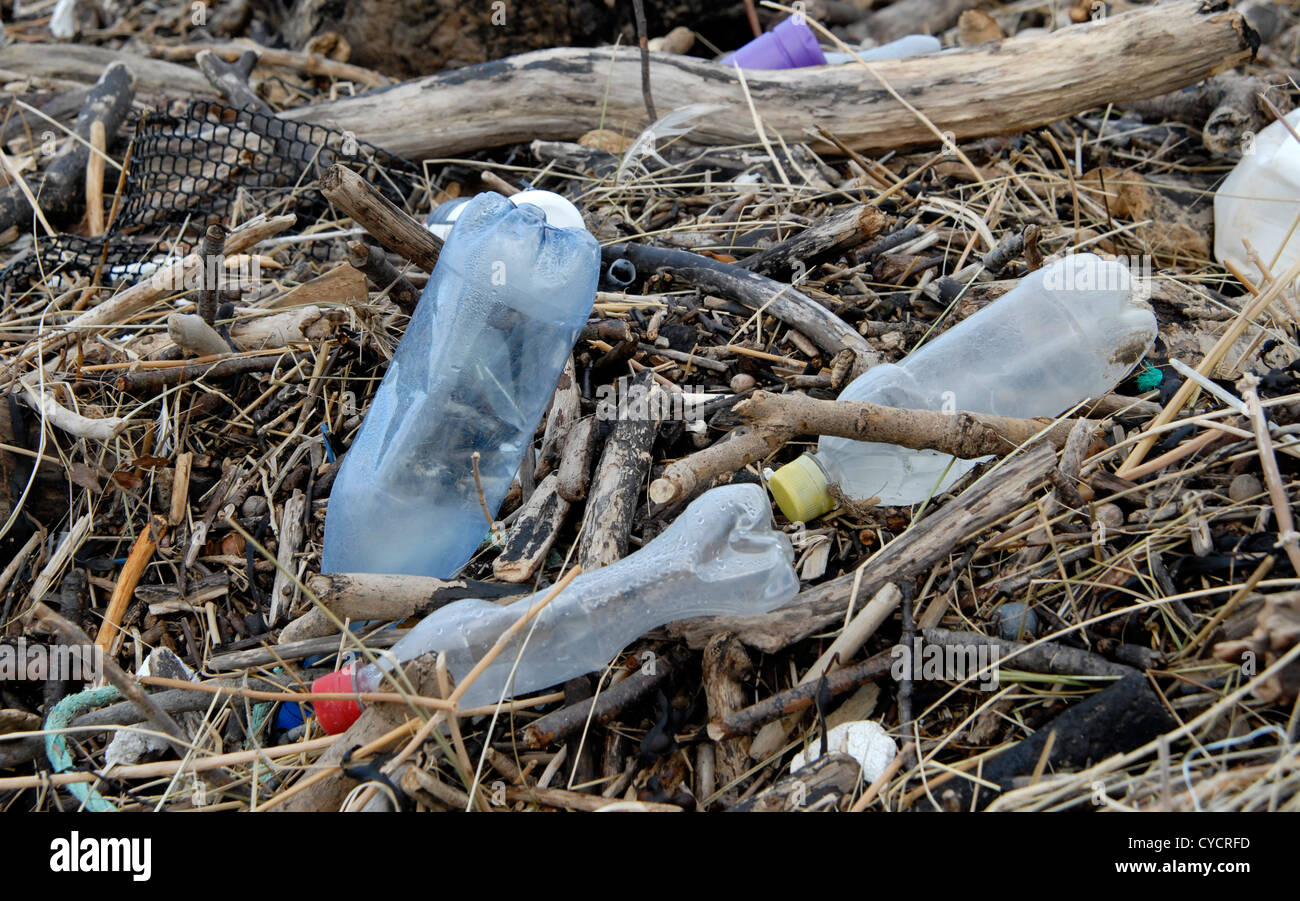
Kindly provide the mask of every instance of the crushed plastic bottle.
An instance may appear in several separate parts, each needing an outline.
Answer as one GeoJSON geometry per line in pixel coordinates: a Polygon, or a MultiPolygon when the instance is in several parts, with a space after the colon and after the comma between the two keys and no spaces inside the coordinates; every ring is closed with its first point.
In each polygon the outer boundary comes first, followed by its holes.
{"type": "MultiPolygon", "coordinates": [[[[1106,394],[1138,362],[1155,338],[1157,326],[1152,310],[1133,296],[1134,278],[1123,262],[1103,260],[1092,254],[1070,255],[1025,277],[1013,290],[909,355],[900,363],[875,366],[849,384],[838,399],[914,409],[965,411],[1016,417],[1054,416],[1082,400],[1106,394]]],[[[773,473],[768,483],[782,511],[791,521],[808,521],[834,508],[828,485],[837,484],[850,499],[878,498],[886,505],[914,504],[944,490],[981,461],[957,459],[937,452],[828,436],[821,438],[816,455],[805,454],[773,473]]]]}
{"type": "MultiPolygon", "coordinates": [[[[629,557],[575,578],[471,684],[459,702],[466,707],[494,704],[500,697],[523,695],[605,667],[631,640],[671,621],[703,615],[750,615],[771,611],[791,600],[799,589],[789,537],[772,527],[771,509],[763,489],[755,484],[734,484],[711,489],[691,503],[664,532],[629,557]]],[[[474,599],[458,601],[434,612],[418,624],[375,665],[345,669],[315,680],[314,692],[377,691],[391,668],[433,651],[442,652],[452,676],[461,681],[507,629],[547,594],[543,591],[505,606],[474,599]]],[[[345,730],[361,712],[354,701],[321,701],[314,706],[321,725],[331,734],[345,730]]]]}
{"type": "Polygon", "coordinates": [[[489,191],[465,204],[361,427],[344,459],[331,491],[324,536],[322,572],[378,572],[451,578],[470,558],[488,532],[475,481],[473,454],[479,452],[478,469],[486,505],[494,514],[503,501],[580,332],[592,309],[600,267],[598,242],[585,230],[547,226],[543,211],[531,203],[516,205],[489,191]]]}
{"type": "MultiPolygon", "coordinates": [[[[1274,277],[1281,277],[1300,259],[1300,144],[1282,121],[1274,121],[1258,133],[1252,147],[1243,151],[1242,159],[1224,181],[1216,193],[1214,204],[1215,232],[1214,256],[1222,263],[1230,262],[1257,280],[1261,276],[1248,258],[1242,239],[1246,238],[1274,277]]],[[[1300,108],[1284,117],[1291,128],[1300,131],[1300,108]]]]}

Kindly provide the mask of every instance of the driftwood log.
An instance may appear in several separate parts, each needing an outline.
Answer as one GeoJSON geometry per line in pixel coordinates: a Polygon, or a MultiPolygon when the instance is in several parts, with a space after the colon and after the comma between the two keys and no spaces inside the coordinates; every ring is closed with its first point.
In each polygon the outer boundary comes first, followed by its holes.
{"type": "MultiPolygon", "coordinates": [[[[853,150],[885,150],[940,142],[935,129],[958,140],[1025,130],[1108,103],[1159,96],[1248,61],[1258,40],[1241,14],[1191,0],[1148,7],[1060,29],[1053,33],[917,58],[822,69],[751,71],[744,77],[767,132],[791,141],[811,141],[815,151],[841,152],[833,143],[814,137],[820,127],[853,150]],[[916,113],[885,88],[886,84],[912,105],[916,113]]],[[[355,97],[286,111],[283,118],[349,129],[361,138],[411,158],[450,155],[532,140],[572,140],[599,126],[637,131],[647,123],[641,88],[640,59],[634,48],[560,48],[529,53],[420,79],[355,97]]],[[[755,121],[734,71],[713,62],[651,52],[650,79],[656,97],[706,100],[723,106],[692,131],[692,140],[728,144],[752,142],[755,121]]]]}
{"type": "Polygon", "coordinates": [[[158,93],[187,100],[195,97],[212,98],[218,93],[200,72],[181,64],[153,59],[119,49],[74,43],[47,43],[15,41],[0,49],[0,71],[8,77],[52,79],[61,84],[93,83],[100,78],[106,67],[116,63],[126,64],[136,80],[136,89],[143,93],[158,93]]]}

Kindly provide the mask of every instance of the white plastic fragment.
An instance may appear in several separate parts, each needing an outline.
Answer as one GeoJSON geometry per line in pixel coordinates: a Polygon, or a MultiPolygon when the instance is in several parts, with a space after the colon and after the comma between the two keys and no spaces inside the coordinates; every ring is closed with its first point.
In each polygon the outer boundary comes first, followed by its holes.
{"type": "MultiPolygon", "coordinates": [[[[148,755],[164,751],[171,746],[166,739],[152,734],[123,729],[116,732],[105,751],[105,761],[110,766],[115,764],[130,765],[142,762],[148,755]]],[[[151,652],[135,673],[138,677],[153,676],[198,681],[197,674],[172,651],[163,646],[151,652]]]]}
{"type": "MultiPolygon", "coordinates": [[[[828,752],[846,754],[857,760],[862,770],[862,778],[869,784],[877,779],[897,754],[898,750],[896,743],[878,722],[866,720],[842,724],[830,730],[827,736],[828,752]]],[[[792,775],[820,757],[821,742],[819,735],[810,746],[796,755],[791,762],[790,771],[792,775]]]]}

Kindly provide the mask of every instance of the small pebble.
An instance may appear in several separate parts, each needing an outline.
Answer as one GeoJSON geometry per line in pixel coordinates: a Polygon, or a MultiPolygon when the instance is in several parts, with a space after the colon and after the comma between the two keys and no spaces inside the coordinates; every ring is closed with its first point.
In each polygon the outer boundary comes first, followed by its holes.
{"type": "Polygon", "coordinates": [[[755,386],[756,382],[753,376],[746,373],[741,373],[733,377],[730,382],[730,387],[733,393],[739,394],[751,389],[755,386]]]}
{"type": "Polygon", "coordinates": [[[256,518],[266,513],[268,508],[266,500],[262,495],[251,495],[242,503],[241,512],[245,518],[256,518]]]}
{"type": "Polygon", "coordinates": [[[1231,499],[1238,502],[1245,501],[1258,496],[1264,491],[1260,480],[1255,475],[1244,473],[1234,478],[1229,487],[1228,494],[1231,499]]]}
{"type": "Polygon", "coordinates": [[[997,609],[994,620],[999,636],[1007,640],[1033,639],[1038,627],[1038,617],[1024,602],[1007,602],[997,609]]]}
{"type": "Polygon", "coordinates": [[[1121,528],[1124,522],[1124,513],[1118,505],[1111,503],[1104,503],[1096,506],[1093,511],[1093,518],[1098,521],[1108,530],[1117,530],[1121,528]]]}

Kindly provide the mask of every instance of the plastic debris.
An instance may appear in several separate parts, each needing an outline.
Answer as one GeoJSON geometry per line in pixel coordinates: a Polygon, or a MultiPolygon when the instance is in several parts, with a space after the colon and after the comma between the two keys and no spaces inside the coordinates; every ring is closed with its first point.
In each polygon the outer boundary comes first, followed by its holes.
{"type": "MultiPolygon", "coordinates": [[[[868,784],[876,780],[898,753],[897,743],[878,722],[867,720],[840,724],[827,732],[827,749],[829,753],[844,753],[857,760],[862,769],[862,779],[868,784]]],[[[795,755],[791,762],[790,773],[795,774],[804,767],[821,757],[821,737],[817,737],[809,746],[795,755]]]]}
{"type": "Polygon", "coordinates": [[[332,487],[324,535],[322,572],[372,572],[451,577],[472,557],[486,529],[484,506],[494,514],[507,493],[569,355],[592,309],[599,272],[599,247],[586,230],[548,226],[541,208],[528,202],[517,206],[496,193],[476,195],[462,210],[390,366],[332,487]]]}
{"type": "MultiPolygon", "coordinates": [[[[1122,263],[1080,253],[1029,274],[1009,293],[894,364],[877,365],[849,384],[838,398],[913,409],[964,411],[1017,417],[1052,416],[1087,398],[1101,396],[1116,385],[1152,345],[1158,325],[1151,309],[1133,297],[1133,276],[1122,263]]],[[[834,483],[855,500],[876,497],[884,504],[912,504],[944,490],[981,461],[961,460],[931,450],[914,450],[829,436],[821,438],[816,455],[805,454],[773,473],[769,484],[782,512],[793,521],[807,521],[835,507],[828,487],[834,483]]]]}
{"type": "Polygon", "coordinates": [[[1285,116],[1285,121],[1274,121],[1257,134],[1253,145],[1216,191],[1214,206],[1215,232],[1214,254],[1221,263],[1230,263],[1257,282],[1263,276],[1250,260],[1243,239],[1248,242],[1273,277],[1281,277],[1300,257],[1300,145],[1291,132],[1300,128],[1300,108],[1285,116]]]}
{"type": "MultiPolygon", "coordinates": [[[[502,697],[525,694],[604,667],[620,649],[645,632],[676,620],[705,615],[755,615],[775,609],[792,599],[799,589],[789,537],[772,528],[771,508],[761,487],[744,482],[712,489],[695,500],[658,536],[635,554],[574,579],[470,685],[460,701],[466,707],[492,704],[502,697]]],[[[445,654],[449,672],[460,681],[506,630],[548,593],[544,590],[505,607],[478,599],[457,601],[430,614],[387,653],[379,666],[343,670],[315,680],[313,692],[378,691],[387,670],[435,650],[445,654]]],[[[353,701],[320,701],[314,706],[321,725],[332,734],[346,729],[361,712],[353,701]]]]}

